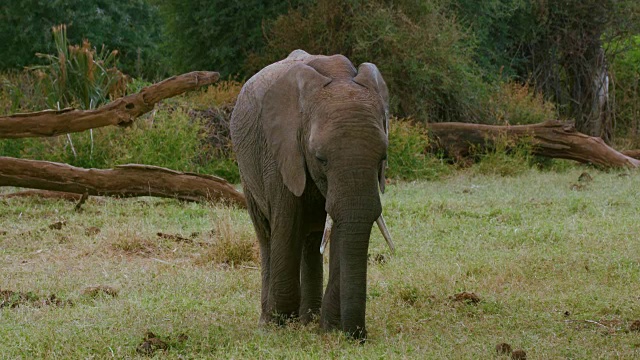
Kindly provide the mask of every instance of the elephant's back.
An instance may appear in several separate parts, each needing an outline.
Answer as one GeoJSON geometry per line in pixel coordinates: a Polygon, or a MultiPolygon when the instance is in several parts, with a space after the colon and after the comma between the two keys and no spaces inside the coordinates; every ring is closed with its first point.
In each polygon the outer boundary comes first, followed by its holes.
{"type": "Polygon", "coordinates": [[[294,66],[301,63],[305,64],[317,57],[309,54],[302,50],[295,50],[286,58],[265,67],[249,79],[243,87],[240,96],[249,97],[253,98],[256,101],[261,101],[265,94],[274,83],[290,69],[294,66]]]}

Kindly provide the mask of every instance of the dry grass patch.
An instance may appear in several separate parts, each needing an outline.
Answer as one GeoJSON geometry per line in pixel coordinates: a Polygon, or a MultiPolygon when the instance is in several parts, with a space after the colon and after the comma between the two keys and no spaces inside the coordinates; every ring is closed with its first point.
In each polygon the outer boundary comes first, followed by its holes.
{"type": "Polygon", "coordinates": [[[109,247],[111,250],[129,255],[146,255],[158,253],[162,251],[162,247],[159,242],[154,241],[137,233],[131,233],[127,231],[121,234],[116,234],[115,238],[109,242],[109,247]]]}
{"type": "Polygon", "coordinates": [[[196,258],[195,263],[199,265],[205,265],[210,263],[223,264],[234,266],[246,263],[257,263],[259,258],[259,252],[253,229],[240,228],[233,224],[232,219],[227,215],[220,216],[215,223],[215,229],[209,232],[210,240],[210,246],[202,253],[200,257],[196,258]]]}

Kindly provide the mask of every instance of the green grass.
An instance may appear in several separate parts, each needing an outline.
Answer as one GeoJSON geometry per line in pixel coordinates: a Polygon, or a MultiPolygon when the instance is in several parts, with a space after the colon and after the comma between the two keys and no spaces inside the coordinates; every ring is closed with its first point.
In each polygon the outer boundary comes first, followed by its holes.
{"type": "Polygon", "coordinates": [[[315,323],[306,327],[293,323],[283,328],[258,327],[260,279],[256,257],[244,257],[249,249],[228,252],[231,259],[210,255],[215,244],[228,247],[254,238],[249,218],[244,211],[161,199],[89,199],[81,213],[73,212],[73,202],[17,198],[0,200],[0,289],[28,292],[44,298],[52,294],[74,305],[59,306],[30,303],[14,308],[0,308],[0,353],[2,358],[134,358],[146,331],[151,331],[171,345],[166,353],[157,352],[155,356],[171,358],[363,358],[495,359],[496,344],[506,342],[527,352],[529,359],[554,359],[637,358],[640,354],[640,333],[627,330],[632,321],[640,318],[640,194],[640,177],[586,170],[595,178],[578,191],[570,189],[585,168],[573,168],[557,174],[530,170],[507,178],[464,171],[434,182],[390,183],[383,198],[385,215],[399,252],[389,259],[383,238],[375,233],[369,249],[373,259],[380,253],[388,257],[386,263],[371,262],[369,269],[367,322],[370,338],[365,346],[356,345],[338,333],[322,333],[315,323]],[[82,290],[97,285],[109,286],[119,291],[117,296],[87,296],[82,290]],[[482,300],[476,305],[451,301],[450,296],[463,291],[474,292],[482,300]],[[61,230],[50,230],[48,225],[63,220],[67,223],[61,230]],[[178,238],[156,236],[158,232],[182,236],[178,238]],[[180,333],[188,335],[187,341],[176,341],[180,333]]]}

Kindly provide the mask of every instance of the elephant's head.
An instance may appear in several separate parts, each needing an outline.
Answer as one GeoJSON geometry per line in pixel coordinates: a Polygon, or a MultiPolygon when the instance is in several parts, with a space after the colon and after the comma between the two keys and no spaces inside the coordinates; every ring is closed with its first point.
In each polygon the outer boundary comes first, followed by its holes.
{"type": "Polygon", "coordinates": [[[320,57],[306,64],[301,63],[293,66],[265,94],[262,110],[263,126],[269,148],[273,154],[286,187],[297,196],[301,196],[311,181],[326,198],[327,223],[333,223],[331,259],[333,272],[334,255],[339,259],[339,281],[328,285],[327,293],[337,290],[339,301],[323,302],[322,319],[324,327],[339,326],[345,331],[359,337],[365,336],[366,276],[368,243],[373,222],[384,224],[379,192],[384,190],[384,173],[388,142],[388,89],[376,65],[364,63],[356,70],[348,59],[340,55],[320,57]],[[334,285],[339,289],[328,289],[334,285]]]}

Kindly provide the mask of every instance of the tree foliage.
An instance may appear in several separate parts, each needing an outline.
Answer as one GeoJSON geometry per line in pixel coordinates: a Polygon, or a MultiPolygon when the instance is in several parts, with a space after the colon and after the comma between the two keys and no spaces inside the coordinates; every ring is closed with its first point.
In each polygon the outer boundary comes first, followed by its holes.
{"type": "Polygon", "coordinates": [[[416,115],[420,120],[441,121],[477,121],[481,119],[480,98],[485,91],[478,75],[478,70],[472,60],[473,47],[463,46],[468,36],[451,17],[445,16],[446,8],[437,2],[337,0],[319,0],[314,4],[303,9],[295,9],[277,19],[267,31],[268,45],[264,52],[252,58],[253,67],[257,68],[284,57],[291,51],[298,48],[314,54],[343,54],[357,64],[368,61],[376,63],[384,75],[392,95],[392,111],[399,116],[416,115]]]}
{"type": "Polygon", "coordinates": [[[0,9],[0,42],[2,49],[0,60],[0,70],[23,67],[40,63],[35,53],[51,53],[55,51],[52,39],[51,28],[59,24],[67,24],[70,43],[81,43],[85,38],[99,48],[103,44],[110,49],[119,50],[121,65],[125,72],[138,77],[155,78],[164,76],[166,72],[163,68],[158,66],[160,59],[158,48],[161,41],[161,25],[156,8],[144,0],[130,0],[126,1],[108,0],[22,0],[18,1],[4,1],[0,9]]]}
{"type": "Polygon", "coordinates": [[[532,81],[545,96],[555,102],[562,116],[575,119],[577,130],[610,141],[613,134],[613,124],[610,105],[606,101],[609,82],[609,65],[622,48],[610,44],[619,44],[640,31],[640,3],[635,0],[547,0],[543,1],[505,0],[495,0],[480,2],[457,0],[455,9],[465,23],[474,29],[479,45],[476,57],[485,69],[496,69],[523,82],[532,81]]]}
{"type": "Polygon", "coordinates": [[[190,1],[176,0],[157,1],[165,26],[166,43],[165,48],[171,60],[171,64],[173,72],[185,72],[195,70],[217,70],[224,76],[235,75],[249,75],[243,64],[250,53],[259,51],[265,46],[262,31],[263,22],[287,11],[290,6],[294,6],[303,1],[251,0],[194,0],[190,1]]]}

